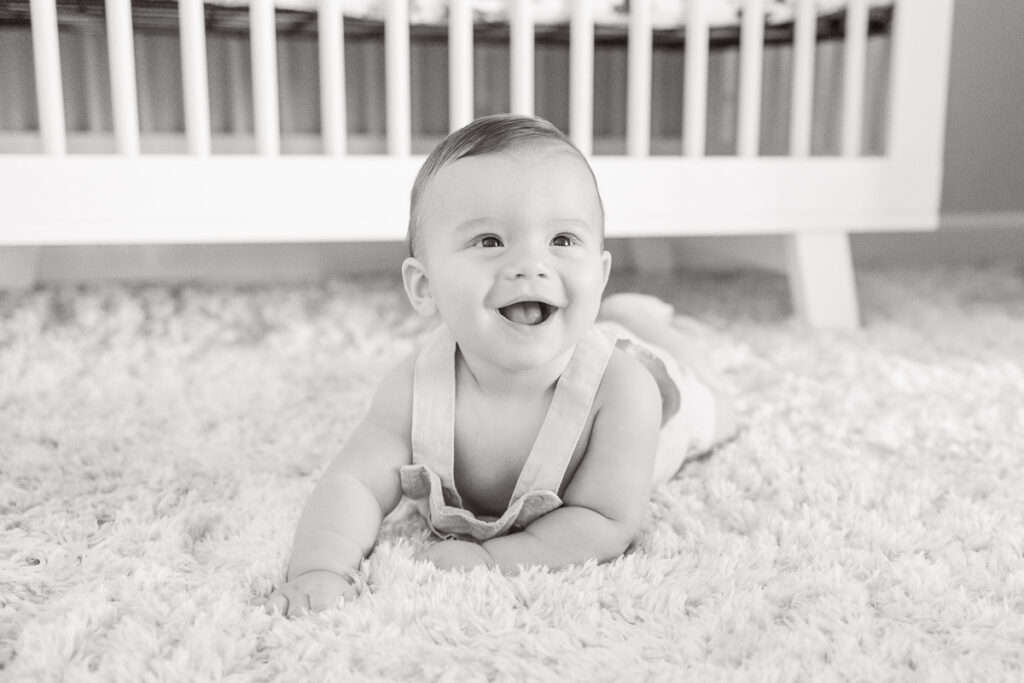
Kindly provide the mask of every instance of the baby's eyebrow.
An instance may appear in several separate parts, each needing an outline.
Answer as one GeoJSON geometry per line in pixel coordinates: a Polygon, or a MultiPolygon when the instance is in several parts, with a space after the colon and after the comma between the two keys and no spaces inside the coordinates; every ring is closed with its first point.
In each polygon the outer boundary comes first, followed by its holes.
{"type": "Polygon", "coordinates": [[[582,229],[588,232],[596,232],[596,229],[588,221],[577,218],[556,218],[548,222],[553,227],[567,229],[571,228],[578,229],[582,229]]]}
{"type": "Polygon", "coordinates": [[[550,221],[551,224],[571,224],[578,225],[589,228],[591,227],[588,221],[582,219],[576,218],[557,218],[550,221]]]}
{"type": "Polygon", "coordinates": [[[491,216],[483,216],[466,220],[458,224],[455,229],[455,232],[460,234],[465,232],[469,232],[494,225],[500,222],[498,218],[491,216]]]}
{"type": "MultiPolygon", "coordinates": [[[[453,233],[458,238],[462,238],[465,234],[483,230],[491,230],[500,228],[506,225],[501,218],[494,216],[481,216],[468,219],[455,226],[453,233]]],[[[549,219],[546,223],[549,229],[582,231],[595,234],[600,231],[584,219],[580,218],[565,217],[549,219]]]]}

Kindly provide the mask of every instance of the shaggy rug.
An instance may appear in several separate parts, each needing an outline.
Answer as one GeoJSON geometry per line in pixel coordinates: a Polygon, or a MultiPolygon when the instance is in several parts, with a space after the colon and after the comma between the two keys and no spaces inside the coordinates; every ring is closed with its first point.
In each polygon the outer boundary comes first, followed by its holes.
{"type": "Polygon", "coordinates": [[[629,680],[750,679],[763,680],[1020,679],[1024,667],[1024,271],[999,267],[948,270],[862,270],[858,276],[865,326],[854,332],[809,332],[790,320],[785,280],[770,274],[635,276],[616,279],[611,289],[655,292],[708,326],[701,334],[738,394],[742,426],[739,437],[655,490],[641,534],[625,556],[611,563],[505,576],[483,569],[447,573],[410,559],[429,539],[425,525],[405,506],[387,520],[377,549],[364,564],[366,582],[357,600],[323,614],[289,621],[247,605],[282,579],[295,522],[318,475],[366,408],[377,380],[426,333],[392,278],[253,287],[96,285],[0,295],[0,677],[12,680],[629,680]]]}

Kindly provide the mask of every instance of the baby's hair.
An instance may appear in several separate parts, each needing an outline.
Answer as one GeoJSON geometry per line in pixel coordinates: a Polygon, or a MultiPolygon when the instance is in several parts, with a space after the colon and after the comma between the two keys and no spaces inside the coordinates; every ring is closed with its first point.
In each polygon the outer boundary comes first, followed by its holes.
{"type": "MultiPolygon", "coordinates": [[[[479,118],[447,136],[427,157],[418,173],[411,192],[410,213],[406,242],[410,255],[416,256],[421,245],[419,208],[424,192],[432,177],[446,165],[463,158],[501,152],[511,149],[529,149],[552,143],[564,145],[582,161],[594,179],[596,192],[597,184],[593,172],[585,156],[567,136],[550,122],[538,117],[513,114],[497,114],[479,118]]],[[[598,200],[603,218],[603,205],[598,191],[598,200]]]]}

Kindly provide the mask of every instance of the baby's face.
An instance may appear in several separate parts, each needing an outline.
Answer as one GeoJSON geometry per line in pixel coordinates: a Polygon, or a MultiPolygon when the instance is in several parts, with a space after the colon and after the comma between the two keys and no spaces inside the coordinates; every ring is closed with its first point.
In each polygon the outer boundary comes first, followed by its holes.
{"type": "Polygon", "coordinates": [[[465,353],[509,370],[541,367],[560,358],[580,341],[595,321],[609,270],[611,257],[602,247],[602,212],[590,170],[571,151],[553,144],[536,149],[463,158],[441,169],[431,181],[421,203],[422,254],[420,259],[428,292],[428,311],[435,306],[465,353]]]}

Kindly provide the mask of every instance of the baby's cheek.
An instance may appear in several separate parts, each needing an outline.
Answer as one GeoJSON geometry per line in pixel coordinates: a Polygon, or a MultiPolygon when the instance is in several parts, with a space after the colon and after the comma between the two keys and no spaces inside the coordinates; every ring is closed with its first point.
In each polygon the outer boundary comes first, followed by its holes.
{"type": "Polygon", "coordinates": [[[585,306],[589,309],[587,313],[592,313],[596,317],[597,313],[603,294],[605,284],[602,271],[595,272],[591,271],[585,277],[580,280],[579,290],[577,294],[578,303],[585,306]]]}

